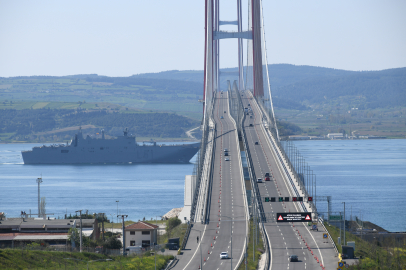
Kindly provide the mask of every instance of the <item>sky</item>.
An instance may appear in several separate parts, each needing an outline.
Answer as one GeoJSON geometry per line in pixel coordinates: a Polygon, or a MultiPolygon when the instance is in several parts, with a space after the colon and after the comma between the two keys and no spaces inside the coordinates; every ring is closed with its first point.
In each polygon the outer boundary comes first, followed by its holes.
{"type": "MultiPolygon", "coordinates": [[[[46,1],[0,0],[0,77],[43,75],[59,76],[78,74],[96,74],[110,76],[130,76],[135,74],[173,70],[202,70],[204,54],[204,0],[148,0],[114,1],[92,0],[46,1]]],[[[263,0],[263,6],[268,60],[269,64],[285,63],[297,65],[307,65],[349,70],[379,70],[406,66],[406,1],[402,0],[306,0],[263,0]]],[[[220,68],[236,67],[237,44],[235,40],[222,40],[220,47],[220,68]]],[[[220,14],[221,20],[236,20],[235,0],[222,0],[220,14]]],[[[247,29],[247,0],[243,0],[243,28],[247,29]]]]}

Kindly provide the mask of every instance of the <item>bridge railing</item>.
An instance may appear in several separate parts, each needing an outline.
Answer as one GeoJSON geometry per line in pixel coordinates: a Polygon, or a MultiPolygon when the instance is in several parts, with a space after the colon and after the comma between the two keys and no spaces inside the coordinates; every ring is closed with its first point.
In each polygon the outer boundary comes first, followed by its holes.
{"type": "MultiPolygon", "coordinates": [[[[202,208],[200,213],[197,213],[198,208],[198,204],[202,201],[201,194],[203,194],[201,188],[202,184],[202,179],[204,172],[205,166],[207,169],[207,160],[206,158],[207,146],[210,140],[209,138],[211,130],[215,131],[215,127],[209,123],[210,121],[215,122],[211,119],[212,116],[214,105],[215,96],[213,94],[213,99],[210,103],[211,105],[206,108],[206,113],[208,117],[203,118],[202,126],[203,132],[200,147],[200,149],[198,153],[197,158],[193,171],[193,175],[195,175],[196,179],[195,191],[193,193],[193,198],[191,208],[190,221],[195,221],[197,214],[204,215],[204,211],[202,208]]],[[[210,136],[213,138],[215,136],[210,136]]]]}
{"type": "Polygon", "coordinates": [[[207,166],[210,166],[208,175],[207,180],[208,181],[206,185],[205,196],[204,203],[205,201],[204,209],[203,211],[204,215],[202,218],[202,223],[208,224],[209,223],[211,199],[211,194],[213,182],[213,174],[215,159],[215,155],[216,141],[215,139],[217,135],[216,125],[214,122],[214,125],[211,143],[211,157],[209,161],[208,159],[207,166]]]}

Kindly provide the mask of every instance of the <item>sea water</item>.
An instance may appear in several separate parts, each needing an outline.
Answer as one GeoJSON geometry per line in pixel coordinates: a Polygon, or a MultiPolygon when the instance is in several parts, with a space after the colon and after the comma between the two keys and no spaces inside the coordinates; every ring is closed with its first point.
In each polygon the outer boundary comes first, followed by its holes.
{"type": "MultiPolygon", "coordinates": [[[[185,176],[193,173],[193,164],[149,164],[101,165],[24,165],[21,154],[21,150],[30,150],[39,144],[0,144],[0,212],[6,212],[8,217],[16,217],[20,215],[21,211],[38,213],[38,185],[35,180],[41,176],[43,181],[40,185],[40,196],[46,198],[46,212],[57,218],[63,218],[66,213],[74,215],[76,210],[88,210],[88,214],[99,213],[105,213],[109,219],[117,220],[117,214],[123,214],[128,215],[128,220],[138,221],[144,218],[148,219],[163,215],[173,208],[184,207],[184,184],[185,176]]],[[[165,144],[178,144],[165,142],[165,144]]],[[[192,158],[191,163],[196,159],[192,158]]]]}
{"type": "MultiPolygon", "coordinates": [[[[129,215],[128,219],[135,221],[144,218],[148,219],[163,215],[173,208],[182,207],[184,202],[184,182],[185,176],[193,173],[193,164],[103,165],[23,165],[21,150],[28,150],[39,144],[0,144],[0,212],[6,212],[8,217],[19,216],[22,211],[38,213],[38,186],[35,180],[42,175],[41,197],[46,197],[46,211],[60,218],[77,210],[87,210],[91,213],[106,213],[109,219],[116,219],[117,213],[129,215]]],[[[321,140],[319,141],[297,141],[295,144],[316,175],[317,187],[317,196],[332,196],[332,210],[334,215],[345,210],[342,202],[346,202],[346,219],[357,216],[374,223],[390,231],[406,231],[406,204],[404,199],[406,194],[406,140],[321,140]]],[[[327,202],[320,201],[316,203],[319,212],[327,212],[327,202]]]]}
{"type": "MultiPolygon", "coordinates": [[[[339,215],[339,212],[344,212],[344,201],[345,203],[347,219],[358,217],[376,224],[389,231],[406,231],[406,140],[398,139],[388,139],[386,140],[337,140],[295,141],[294,143],[316,176],[317,187],[316,192],[318,196],[332,196],[332,210],[334,215],[339,215]]],[[[319,201],[317,205],[318,212],[327,212],[327,202],[319,201]]]]}

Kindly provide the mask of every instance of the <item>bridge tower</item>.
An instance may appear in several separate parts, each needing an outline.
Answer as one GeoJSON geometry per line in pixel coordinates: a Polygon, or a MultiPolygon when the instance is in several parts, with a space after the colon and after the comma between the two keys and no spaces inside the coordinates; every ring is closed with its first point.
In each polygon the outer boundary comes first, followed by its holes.
{"type": "Polygon", "coordinates": [[[248,20],[248,30],[243,31],[242,20],[242,0],[236,0],[237,8],[236,20],[230,21],[226,21],[220,20],[220,0],[205,0],[205,42],[204,65],[204,73],[203,110],[204,114],[209,113],[206,108],[211,108],[215,92],[220,90],[220,65],[219,61],[220,49],[220,40],[233,38],[238,40],[238,89],[251,91],[264,111],[270,127],[275,133],[276,137],[279,138],[274,112],[270,88],[266,50],[264,24],[262,10],[262,0],[247,0],[249,5],[248,20]],[[237,31],[233,32],[220,30],[220,25],[233,25],[237,26],[237,31]],[[246,67],[244,67],[243,55],[243,41],[247,39],[247,56],[246,67]]]}

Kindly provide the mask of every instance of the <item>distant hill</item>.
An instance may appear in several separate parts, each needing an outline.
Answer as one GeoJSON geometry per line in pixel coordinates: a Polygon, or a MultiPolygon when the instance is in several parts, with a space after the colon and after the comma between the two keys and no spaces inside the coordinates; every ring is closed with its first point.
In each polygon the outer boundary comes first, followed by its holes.
{"type": "Polygon", "coordinates": [[[303,77],[303,80],[291,79],[292,83],[286,84],[273,87],[273,95],[276,97],[302,103],[307,100],[309,104],[316,103],[328,102],[329,100],[347,97],[351,105],[361,109],[368,108],[372,109],[381,107],[406,106],[406,68],[399,68],[380,71],[354,72],[338,75],[340,72],[332,72],[325,75],[319,74],[318,76],[311,74],[307,77],[303,77]]]}
{"type": "MultiPolygon", "coordinates": [[[[293,107],[300,110],[306,109],[308,105],[313,103],[328,102],[332,99],[337,99],[344,96],[349,98],[353,97],[356,101],[353,105],[362,108],[372,108],[398,106],[402,106],[406,105],[406,68],[389,69],[380,71],[349,71],[329,68],[309,66],[298,66],[287,64],[274,64],[268,66],[270,81],[275,107],[290,109],[293,107]]],[[[134,75],[134,77],[142,78],[169,79],[199,82],[203,84],[203,71],[179,71],[176,70],[157,73],[150,73],[134,75]]],[[[221,89],[227,89],[227,80],[233,81],[238,78],[235,76],[225,75],[221,77],[221,89]]],[[[228,72],[237,71],[237,68],[221,69],[222,72],[228,72]]]]}
{"type": "MultiPolygon", "coordinates": [[[[40,76],[0,78],[0,100],[58,101],[63,102],[82,102],[93,103],[104,102],[118,104],[122,106],[145,110],[175,112],[196,119],[201,119],[202,108],[198,100],[202,98],[203,88],[203,71],[183,70],[185,71],[174,70],[155,73],[138,74],[128,77],[115,77],[99,76],[95,74],[82,74],[58,77],[46,76],[40,76]]],[[[381,108],[395,106],[404,106],[406,102],[406,68],[401,68],[378,71],[349,71],[310,66],[298,66],[286,64],[274,64],[268,66],[275,108],[306,110],[313,105],[328,104],[334,106],[338,104],[343,104],[347,107],[370,108],[381,108]]],[[[221,69],[221,90],[227,90],[227,80],[233,81],[238,78],[232,74],[237,68],[221,69]]]]}

